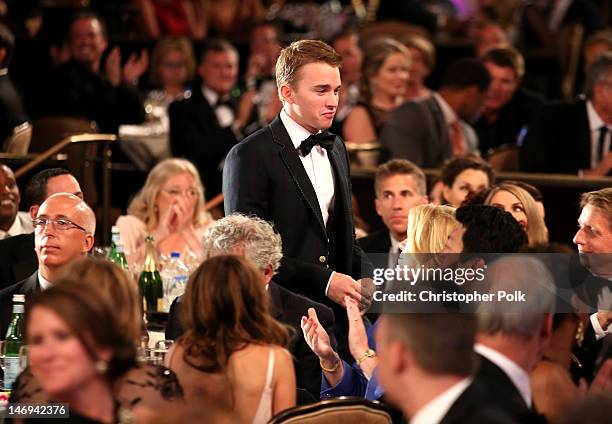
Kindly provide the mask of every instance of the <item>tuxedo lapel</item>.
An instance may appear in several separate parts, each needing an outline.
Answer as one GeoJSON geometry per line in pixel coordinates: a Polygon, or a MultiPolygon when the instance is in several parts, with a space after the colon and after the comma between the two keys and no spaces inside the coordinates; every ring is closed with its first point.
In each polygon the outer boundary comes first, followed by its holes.
{"type": "Polygon", "coordinates": [[[280,293],[276,284],[272,280],[268,285],[268,293],[270,304],[270,312],[272,316],[276,319],[280,321],[282,317],[283,313],[282,306],[282,302],[280,297],[280,293]]]}
{"type": "Polygon", "coordinates": [[[280,118],[276,117],[269,127],[274,141],[281,146],[280,156],[288,171],[295,183],[299,191],[303,196],[311,211],[316,217],[321,229],[325,232],[325,227],[321,211],[315,191],[295,148],[280,118]]]}
{"type": "MultiPolygon", "coordinates": [[[[346,189],[350,184],[346,181],[349,171],[346,166],[346,161],[343,160],[341,155],[339,143],[342,143],[337,136],[332,148],[328,153],[334,174],[335,182],[335,197],[340,200],[344,211],[352,211],[351,200],[351,193],[346,193],[346,189]]],[[[335,215],[341,211],[334,211],[335,215]]]]}

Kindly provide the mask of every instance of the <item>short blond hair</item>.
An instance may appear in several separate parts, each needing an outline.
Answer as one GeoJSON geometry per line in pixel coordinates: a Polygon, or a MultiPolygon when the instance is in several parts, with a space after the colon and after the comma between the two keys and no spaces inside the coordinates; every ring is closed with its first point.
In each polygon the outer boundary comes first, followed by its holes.
{"type": "Polygon", "coordinates": [[[506,191],[514,195],[520,201],[524,208],[527,219],[527,226],[526,230],[529,245],[548,242],[548,231],[544,220],[539,212],[535,201],[532,195],[524,189],[515,184],[503,182],[493,187],[488,194],[485,200],[485,205],[491,205],[491,201],[495,194],[501,191],[506,191]]]}
{"type": "Polygon", "coordinates": [[[199,227],[213,220],[209,213],[205,211],[204,198],[204,189],[198,172],[194,165],[188,160],[177,158],[166,159],[159,163],[149,172],[144,186],[136,195],[130,204],[127,210],[128,214],[136,217],[146,224],[147,229],[151,230],[157,227],[159,218],[155,206],[155,201],[164,183],[170,178],[184,172],[188,172],[194,179],[196,188],[198,193],[194,212],[193,223],[195,227],[199,227]]]}
{"type": "Polygon", "coordinates": [[[612,229],[612,188],[605,188],[600,190],[584,193],[582,194],[580,204],[581,209],[589,205],[597,208],[601,210],[608,218],[609,227],[612,229]]]}
{"type": "Polygon", "coordinates": [[[455,207],[426,204],[413,207],[408,214],[408,221],[406,247],[407,251],[413,254],[434,254],[441,253],[450,234],[461,225],[455,218],[455,207]]]}
{"type": "Polygon", "coordinates": [[[299,40],[282,49],[278,58],[275,69],[277,87],[280,88],[285,85],[295,87],[299,79],[299,72],[302,67],[308,64],[322,62],[334,67],[340,67],[342,60],[341,56],[329,45],[319,40],[299,40]]]}

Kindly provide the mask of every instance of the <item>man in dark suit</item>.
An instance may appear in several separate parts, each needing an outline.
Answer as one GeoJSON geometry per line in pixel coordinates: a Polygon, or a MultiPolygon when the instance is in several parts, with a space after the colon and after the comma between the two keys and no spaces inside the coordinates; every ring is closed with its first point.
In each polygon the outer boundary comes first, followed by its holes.
{"type": "Polygon", "coordinates": [[[544,264],[536,258],[525,256],[509,256],[498,259],[488,267],[483,285],[488,293],[496,293],[500,290],[510,291],[519,290],[524,294],[525,301],[519,303],[507,302],[483,302],[478,310],[478,336],[474,349],[480,355],[481,367],[474,379],[494,395],[488,397],[488,401],[493,402],[514,418],[526,422],[532,422],[537,419],[531,393],[530,374],[541,358],[542,352],[552,334],[552,315],[555,304],[556,289],[552,276],[544,264]]]}
{"type": "Polygon", "coordinates": [[[408,213],[413,207],[427,203],[426,179],[422,170],[411,162],[403,159],[394,159],[379,166],[376,171],[374,183],[376,196],[375,201],[375,207],[376,211],[383,221],[385,228],[360,239],[359,240],[361,246],[376,268],[391,268],[395,266],[401,249],[398,245],[406,239],[407,233],[408,213]]]}
{"type": "Polygon", "coordinates": [[[371,286],[365,281],[355,281],[371,274],[371,265],[355,238],[351,203],[350,170],[347,152],[342,139],[326,131],[331,125],[337,108],[340,85],[339,68],[342,59],[331,47],[320,41],[300,40],[282,50],[276,65],[276,77],[283,108],[279,116],[269,125],[250,136],[231,150],[226,159],[223,180],[226,214],[240,212],[256,215],[273,223],[283,239],[283,261],[275,281],[293,291],[336,308],[337,326],[336,330],[341,356],[349,358],[346,315],[342,308],[345,296],[353,297],[365,310],[371,301],[371,286]]]}
{"type": "Polygon", "coordinates": [[[210,40],[205,46],[197,72],[203,84],[194,88],[191,97],[171,104],[169,109],[170,129],[170,143],[172,154],[179,157],[184,157],[194,162],[199,171],[205,190],[206,199],[210,199],[221,192],[221,184],[223,161],[227,153],[237,140],[234,130],[236,99],[231,97],[230,92],[236,85],[238,73],[238,52],[227,40],[210,40]]]}
{"type": "MultiPolygon", "coordinates": [[[[321,386],[321,369],[318,359],[307,346],[301,333],[300,320],[304,317],[312,307],[321,318],[321,323],[331,334],[333,340],[334,312],[326,306],[302,296],[295,294],[272,281],[273,276],[279,267],[282,256],[282,244],[280,235],[275,232],[271,224],[259,218],[234,214],[216,221],[209,226],[203,237],[203,249],[206,257],[223,254],[238,254],[251,260],[262,272],[269,295],[272,315],[281,322],[294,328],[295,332],[289,349],[293,356],[297,379],[298,399],[301,404],[318,400],[321,386]]],[[[176,298],[171,307],[165,332],[168,339],[175,339],[184,332],[179,318],[181,305],[180,298],[176,298]]]]}
{"type": "Polygon", "coordinates": [[[9,76],[8,73],[14,45],[14,39],[13,35],[7,27],[0,24],[0,148],[15,127],[27,121],[28,117],[24,108],[22,101],[9,76]]]}
{"type": "Polygon", "coordinates": [[[473,350],[477,325],[474,314],[412,314],[391,314],[382,316],[376,336],[378,361],[378,378],[385,392],[385,398],[400,408],[405,416],[412,423],[509,423],[516,422],[497,407],[483,401],[485,391],[473,381],[477,360],[473,350]]]}
{"type": "MultiPolygon", "coordinates": [[[[38,262],[35,251],[34,232],[27,234],[22,234],[0,240],[0,289],[9,286],[30,276],[38,268],[38,262]]],[[[83,195],[78,182],[67,170],[60,168],[51,168],[39,172],[33,176],[25,190],[25,200],[29,208],[29,219],[35,219],[40,205],[50,196],[57,193],[71,193],[82,199],[83,195]]]]}
{"type": "Polygon", "coordinates": [[[524,57],[515,49],[509,46],[503,46],[487,50],[481,59],[491,76],[491,82],[481,117],[474,125],[479,141],[479,149],[483,154],[502,145],[515,145],[526,130],[543,101],[541,97],[524,89],[521,85],[525,71],[524,57]]]}
{"type": "Polygon", "coordinates": [[[612,168],[611,134],[612,124],[612,53],[603,53],[592,64],[588,70],[585,87],[586,98],[582,97],[569,102],[552,103],[542,107],[532,123],[525,139],[520,155],[521,170],[525,172],[576,174],[586,176],[608,176],[612,168]]]}
{"type": "Polygon", "coordinates": [[[146,50],[139,56],[131,55],[122,68],[121,57],[118,46],[111,50],[104,63],[101,59],[108,46],[106,29],[102,18],[90,11],[76,13],[72,20],[69,31],[68,44],[71,56],[71,60],[55,69],[47,83],[43,109],[41,114],[54,115],[70,115],[94,120],[103,132],[116,133],[120,124],[139,124],[145,120],[144,108],[135,86],[139,78],[147,68],[148,62],[146,50]]]}
{"type": "Polygon", "coordinates": [[[38,260],[38,270],[25,279],[0,291],[0,337],[4,338],[10,321],[12,300],[13,294],[25,294],[27,299],[28,295],[47,288],[60,278],[71,262],[90,251],[93,246],[96,222],[94,213],[91,209],[81,198],[69,193],[59,193],[49,197],[40,207],[34,221],[35,233],[35,248],[38,260]]]}
{"type": "Polygon", "coordinates": [[[489,73],[482,63],[476,59],[464,58],[452,63],[445,72],[439,92],[424,100],[408,101],[390,114],[381,134],[381,144],[390,158],[402,158],[407,159],[424,168],[440,167],[449,157],[476,151],[478,147],[478,141],[475,132],[466,122],[471,122],[476,119],[486,97],[490,79],[489,73]]]}

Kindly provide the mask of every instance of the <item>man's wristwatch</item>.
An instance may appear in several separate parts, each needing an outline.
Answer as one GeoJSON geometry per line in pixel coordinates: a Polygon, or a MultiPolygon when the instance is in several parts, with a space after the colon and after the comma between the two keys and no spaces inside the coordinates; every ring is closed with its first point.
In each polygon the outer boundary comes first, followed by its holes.
{"type": "Polygon", "coordinates": [[[376,352],[372,349],[368,348],[361,357],[357,359],[357,365],[359,365],[364,361],[369,358],[376,356],[376,352]]]}

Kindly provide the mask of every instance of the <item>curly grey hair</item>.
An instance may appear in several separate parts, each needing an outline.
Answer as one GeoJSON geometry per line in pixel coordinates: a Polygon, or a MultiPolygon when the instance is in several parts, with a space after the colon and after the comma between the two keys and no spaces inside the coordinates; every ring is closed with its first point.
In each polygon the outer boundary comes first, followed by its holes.
{"type": "Polygon", "coordinates": [[[234,254],[243,249],[245,258],[251,260],[262,272],[271,264],[275,273],[279,268],[282,257],[282,244],[281,237],[274,229],[271,223],[257,217],[236,213],[215,221],[209,225],[203,236],[203,249],[205,257],[209,257],[222,254],[234,254]]]}

